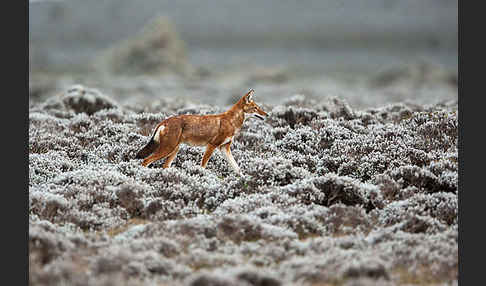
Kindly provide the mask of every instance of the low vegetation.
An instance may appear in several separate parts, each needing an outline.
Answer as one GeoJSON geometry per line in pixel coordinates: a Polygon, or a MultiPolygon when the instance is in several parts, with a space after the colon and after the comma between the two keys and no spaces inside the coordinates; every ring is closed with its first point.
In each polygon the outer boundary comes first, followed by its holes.
{"type": "Polygon", "coordinates": [[[101,91],[78,84],[59,94],[31,104],[29,115],[29,276],[31,285],[297,285],[425,285],[458,282],[458,127],[457,102],[426,105],[399,103],[355,111],[343,98],[295,95],[282,101],[281,105],[262,105],[270,116],[264,121],[249,119],[235,138],[231,151],[245,176],[236,176],[221,154],[215,153],[204,170],[199,165],[203,151],[199,147],[182,146],[170,169],[162,169],[162,160],[145,169],[134,157],[137,151],[147,143],[149,134],[158,122],[171,115],[185,113],[214,113],[224,111],[224,107],[198,105],[168,97],[160,99],[155,108],[131,101],[117,100],[101,91]]]}

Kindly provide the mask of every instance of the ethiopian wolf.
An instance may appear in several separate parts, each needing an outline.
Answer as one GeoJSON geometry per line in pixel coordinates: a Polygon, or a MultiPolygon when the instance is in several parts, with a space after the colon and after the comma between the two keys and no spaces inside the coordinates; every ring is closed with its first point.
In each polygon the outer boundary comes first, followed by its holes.
{"type": "Polygon", "coordinates": [[[238,165],[232,155],[230,147],[236,133],[240,130],[247,115],[253,115],[262,120],[268,115],[253,101],[252,97],[254,90],[252,89],[235,103],[230,109],[223,113],[210,115],[180,115],[171,117],[166,119],[157,125],[153,134],[148,144],[137,153],[136,158],[140,159],[145,158],[142,162],[142,166],[147,166],[160,159],[167,158],[163,165],[163,168],[168,168],[176,156],[181,142],[195,146],[206,146],[206,150],[202,159],[201,165],[204,169],[207,163],[215,149],[218,148],[236,173],[242,174],[238,165]]]}

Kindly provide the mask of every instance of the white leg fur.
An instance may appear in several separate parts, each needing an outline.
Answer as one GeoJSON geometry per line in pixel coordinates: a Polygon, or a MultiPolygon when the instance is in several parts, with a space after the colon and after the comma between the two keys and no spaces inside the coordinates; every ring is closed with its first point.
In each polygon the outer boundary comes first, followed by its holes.
{"type": "Polygon", "coordinates": [[[220,150],[223,154],[228,163],[229,163],[235,172],[241,176],[243,175],[238,165],[232,155],[230,151],[228,151],[224,148],[221,148],[220,150]]]}

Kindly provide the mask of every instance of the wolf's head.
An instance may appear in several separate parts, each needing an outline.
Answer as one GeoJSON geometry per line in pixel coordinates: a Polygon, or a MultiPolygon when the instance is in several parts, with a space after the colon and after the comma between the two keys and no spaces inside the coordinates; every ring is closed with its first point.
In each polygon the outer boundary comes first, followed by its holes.
{"type": "Polygon", "coordinates": [[[250,89],[248,93],[243,96],[240,100],[241,105],[244,112],[250,115],[252,115],[258,118],[259,119],[264,120],[264,116],[265,117],[269,115],[259,107],[254,101],[252,97],[253,97],[254,90],[250,89]]]}

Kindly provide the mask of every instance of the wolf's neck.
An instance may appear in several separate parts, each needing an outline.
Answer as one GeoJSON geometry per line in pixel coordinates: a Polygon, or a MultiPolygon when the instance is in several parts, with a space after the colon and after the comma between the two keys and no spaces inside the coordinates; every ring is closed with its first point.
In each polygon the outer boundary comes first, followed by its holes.
{"type": "Polygon", "coordinates": [[[226,113],[229,115],[232,125],[237,128],[241,128],[245,119],[245,114],[243,110],[239,104],[237,103],[229,109],[226,113]]]}

